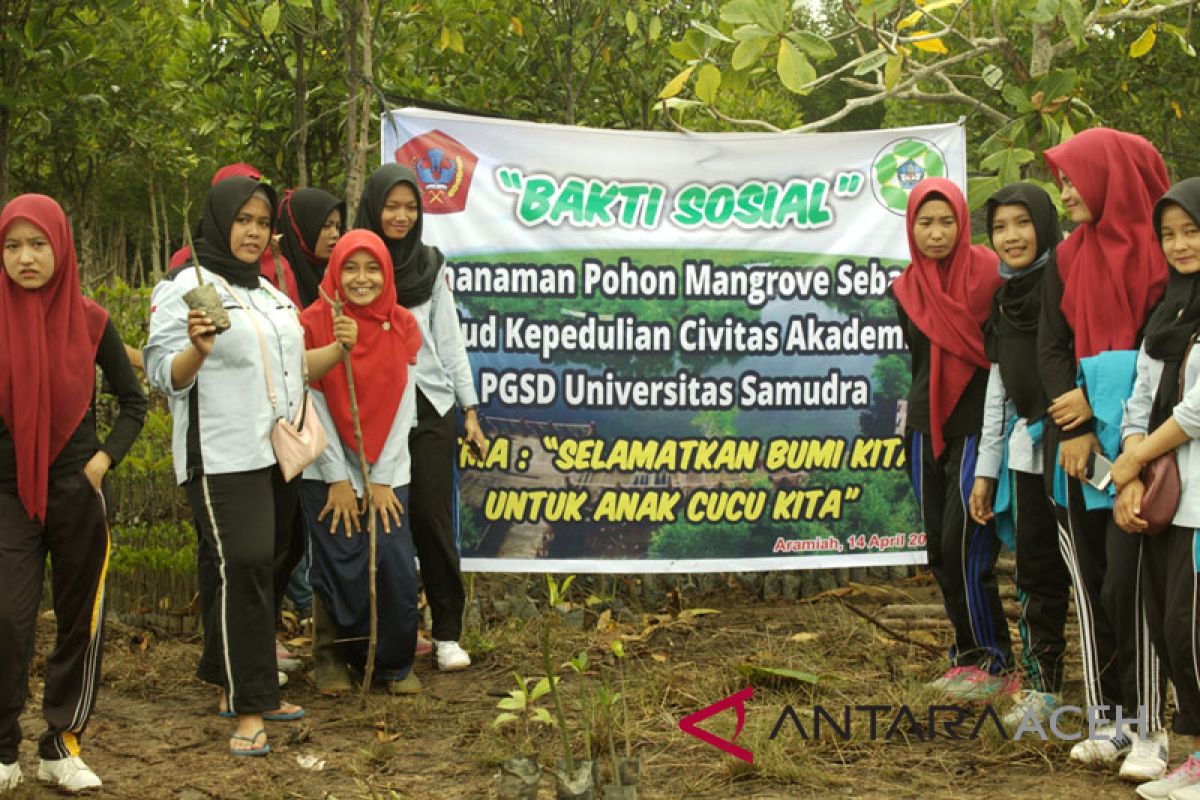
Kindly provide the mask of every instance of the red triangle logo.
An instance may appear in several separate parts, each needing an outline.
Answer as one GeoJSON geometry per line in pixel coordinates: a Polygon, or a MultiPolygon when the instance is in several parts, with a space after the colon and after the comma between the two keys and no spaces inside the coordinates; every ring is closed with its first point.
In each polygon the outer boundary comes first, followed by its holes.
{"type": "Polygon", "coordinates": [[[746,714],[745,704],[753,697],[754,686],[742,690],[681,719],[678,724],[680,730],[748,763],[753,764],[753,754],[749,750],[736,746],[734,742],[740,734],[744,726],[746,714]],[[726,740],[698,727],[698,724],[730,707],[736,709],[737,725],[734,735],[730,740],[726,740]]]}

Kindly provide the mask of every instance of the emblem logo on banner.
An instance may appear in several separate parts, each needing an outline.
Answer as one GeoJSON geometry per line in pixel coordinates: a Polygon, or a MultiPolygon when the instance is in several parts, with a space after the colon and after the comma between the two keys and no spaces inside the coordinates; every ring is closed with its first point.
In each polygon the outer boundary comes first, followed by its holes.
{"type": "Polygon", "coordinates": [[[907,138],[891,142],[883,147],[873,161],[871,171],[873,193],[878,202],[893,213],[903,216],[906,210],[909,193],[925,177],[947,177],[944,154],[931,142],[923,139],[907,138]]]}
{"type": "Polygon", "coordinates": [[[396,162],[410,167],[415,171],[422,190],[422,210],[428,214],[451,214],[461,212],[465,210],[472,179],[478,159],[476,155],[454,138],[438,130],[434,130],[411,139],[395,151],[396,162]]]}

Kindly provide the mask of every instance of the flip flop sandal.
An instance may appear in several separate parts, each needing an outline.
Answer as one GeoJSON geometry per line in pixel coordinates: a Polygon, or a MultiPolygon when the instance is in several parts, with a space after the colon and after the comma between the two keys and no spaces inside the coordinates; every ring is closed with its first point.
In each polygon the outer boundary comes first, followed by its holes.
{"type": "MultiPolygon", "coordinates": [[[[271,748],[269,743],[264,743],[264,745],[258,748],[251,748],[241,749],[230,746],[230,754],[236,756],[265,756],[271,752],[271,748]]],[[[252,745],[261,737],[265,738],[266,734],[265,729],[259,729],[253,736],[249,737],[236,734],[231,735],[230,739],[249,743],[252,745]]]]}
{"type": "MultiPolygon", "coordinates": [[[[276,722],[296,721],[305,717],[305,710],[302,708],[297,708],[297,710],[289,712],[273,713],[263,713],[262,716],[265,721],[276,722]]],[[[234,713],[227,710],[225,711],[218,711],[218,716],[222,718],[231,719],[237,717],[234,713]]]]}

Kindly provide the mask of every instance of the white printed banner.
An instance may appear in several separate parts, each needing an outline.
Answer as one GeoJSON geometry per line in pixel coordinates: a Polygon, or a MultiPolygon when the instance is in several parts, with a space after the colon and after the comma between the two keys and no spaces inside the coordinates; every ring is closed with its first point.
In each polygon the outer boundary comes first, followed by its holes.
{"type": "Polygon", "coordinates": [[[493,444],[484,464],[460,454],[460,525],[465,570],[484,571],[688,572],[865,566],[920,563],[924,542],[898,423],[908,385],[908,359],[887,288],[908,259],[903,213],[909,189],[924,176],[942,176],[966,185],[965,134],[960,124],[861,132],[799,135],[624,132],[534,124],[404,108],[382,120],[383,159],[412,166],[421,182],[425,241],[444,251],[481,398],[480,416],[493,444]]]}

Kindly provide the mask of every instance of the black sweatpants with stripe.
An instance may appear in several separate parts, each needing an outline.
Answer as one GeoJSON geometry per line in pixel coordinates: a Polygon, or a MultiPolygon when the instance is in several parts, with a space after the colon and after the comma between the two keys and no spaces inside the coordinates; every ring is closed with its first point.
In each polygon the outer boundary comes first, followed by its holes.
{"type": "Polygon", "coordinates": [[[81,737],[95,704],[103,652],[104,590],[110,542],[104,501],[81,472],[50,481],[45,525],[28,516],[16,493],[0,493],[0,763],[15,763],[21,738],[19,719],[28,693],[28,669],[34,650],[37,614],[42,596],[46,555],[50,555],[53,602],[57,626],[55,647],[46,661],[43,712],[48,727],[39,740],[39,753],[42,759],[59,759],[78,754],[81,737]]]}
{"type": "Polygon", "coordinates": [[[1060,550],[1054,505],[1046,491],[1043,475],[1014,471],[1013,509],[1016,543],[1016,569],[1015,580],[1021,611],[1019,625],[1025,650],[1022,659],[1022,667],[1027,681],[1038,691],[1059,693],[1062,689],[1064,656],[1066,645],[1064,633],[1069,603],[1070,577],[1060,550]]]}
{"type": "Polygon", "coordinates": [[[277,466],[252,471],[201,476],[189,480],[184,486],[202,539],[198,552],[198,573],[204,641],[197,672],[198,678],[226,689],[230,710],[239,715],[278,709],[280,700],[275,654],[275,572],[277,542],[289,540],[298,501],[299,480],[284,482],[277,466]]]}
{"type": "Polygon", "coordinates": [[[456,641],[460,638],[465,595],[461,574],[455,519],[457,502],[455,463],[457,442],[456,411],[453,407],[443,415],[417,390],[418,426],[410,435],[409,443],[412,462],[408,512],[413,541],[420,564],[420,573],[432,617],[432,637],[439,641],[456,641]]]}
{"type": "Polygon", "coordinates": [[[1195,529],[1172,526],[1157,536],[1125,534],[1138,542],[1141,552],[1140,576],[1138,590],[1150,638],[1176,691],[1177,705],[1172,727],[1175,733],[1200,737],[1200,612],[1200,569],[1195,550],[1198,533],[1195,529]]]}
{"type": "Polygon", "coordinates": [[[928,564],[938,583],[948,617],[954,629],[955,641],[950,660],[957,666],[975,666],[993,675],[1012,667],[1011,639],[1000,598],[994,569],[1000,545],[993,525],[979,526],[969,516],[968,501],[973,484],[978,444],[978,435],[948,438],[942,453],[935,459],[929,435],[910,429],[908,433],[908,454],[912,484],[920,506],[926,534],[928,564]]]}
{"type": "Polygon", "coordinates": [[[1067,478],[1068,507],[1056,506],[1061,550],[1073,584],[1079,623],[1083,674],[1086,701],[1089,706],[1107,706],[1111,711],[1096,715],[1113,721],[1116,706],[1121,706],[1124,719],[1136,718],[1139,707],[1147,708],[1151,731],[1161,727],[1164,698],[1164,680],[1137,602],[1140,546],[1138,538],[1119,529],[1112,517],[1111,509],[1086,510],[1080,480],[1067,478]]]}

